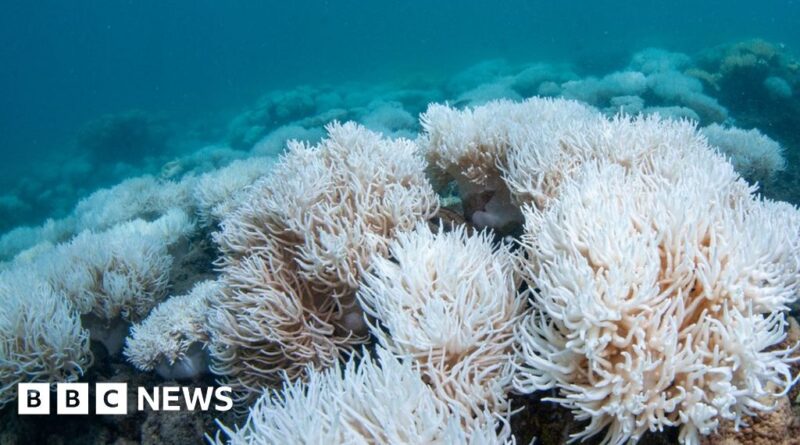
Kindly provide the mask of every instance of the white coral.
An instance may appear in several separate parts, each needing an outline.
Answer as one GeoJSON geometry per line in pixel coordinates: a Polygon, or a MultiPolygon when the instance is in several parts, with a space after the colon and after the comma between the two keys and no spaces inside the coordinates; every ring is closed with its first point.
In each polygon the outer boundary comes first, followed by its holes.
{"type": "Polygon", "coordinates": [[[191,201],[189,193],[189,181],[179,182],[157,180],[150,175],[128,179],[113,187],[99,190],[83,199],[76,205],[73,214],[76,224],[76,232],[87,230],[102,231],[121,223],[139,218],[151,220],[155,219],[173,208],[186,208],[191,201]]]}
{"type": "Polygon", "coordinates": [[[206,333],[206,315],[210,306],[218,299],[217,295],[221,288],[221,284],[215,281],[205,281],[195,285],[188,294],[172,297],[157,306],[141,323],[133,325],[125,346],[124,353],[128,360],[138,368],[145,371],[156,369],[173,370],[177,367],[183,366],[187,372],[203,370],[197,368],[192,352],[202,352],[202,346],[208,339],[206,333]]]}
{"type": "Polygon", "coordinates": [[[79,316],[64,295],[54,290],[31,273],[16,269],[0,273],[0,370],[0,408],[15,398],[17,384],[23,382],[67,382],[77,380],[92,362],[92,356],[89,350],[89,333],[81,327],[79,316]]]}
{"type": "Polygon", "coordinates": [[[200,224],[209,225],[220,222],[225,215],[231,211],[235,205],[236,195],[270,171],[274,163],[274,159],[262,157],[256,157],[248,159],[237,160],[222,168],[199,176],[192,185],[192,195],[200,224]]]}
{"type": "Polygon", "coordinates": [[[101,320],[109,321],[119,317],[132,321],[142,319],[164,297],[173,259],[166,248],[193,229],[186,215],[178,209],[153,222],[135,220],[99,233],[84,231],[69,242],[57,246],[48,254],[39,254],[38,268],[53,288],[67,296],[81,314],[92,314],[101,320]]]}
{"type": "Polygon", "coordinates": [[[537,143],[547,145],[542,147],[548,153],[554,153],[564,132],[579,125],[581,121],[595,119],[600,114],[590,108],[573,101],[532,98],[522,102],[497,101],[478,107],[458,110],[442,105],[431,105],[420,118],[425,132],[423,141],[431,164],[456,181],[468,218],[479,227],[491,227],[505,231],[522,221],[518,205],[532,198],[526,194],[524,181],[528,178],[527,173],[516,171],[525,167],[518,165],[519,152],[529,150],[537,143]],[[527,145],[519,146],[523,142],[527,145]]]}
{"type": "Polygon", "coordinates": [[[582,139],[595,153],[607,153],[571,172],[545,210],[530,207],[526,210],[525,263],[522,272],[530,287],[535,288],[534,311],[521,326],[518,345],[522,365],[514,383],[522,391],[558,389],[552,399],[573,410],[577,419],[590,421],[576,439],[607,431],[604,442],[621,443],[670,426],[681,426],[681,442],[696,445],[702,435],[712,432],[723,418],[744,424],[746,416],[771,408],[769,399],[788,390],[792,382],[790,351],[769,351],[783,339],[784,315],[781,311],[796,297],[800,281],[800,261],[797,254],[800,214],[791,206],[753,199],[751,190],[720,157],[682,123],[652,120],[617,120],[582,139]],[[767,382],[776,383],[777,391],[768,389],[767,382]]]}
{"type": "Polygon", "coordinates": [[[268,393],[261,397],[251,409],[246,425],[236,430],[220,425],[228,440],[217,435],[215,443],[236,445],[255,444],[317,443],[356,444],[448,444],[452,443],[495,444],[504,443],[509,440],[510,433],[506,424],[498,432],[494,429],[502,423],[488,413],[475,420],[462,418],[451,413],[446,404],[437,398],[408,360],[399,360],[388,352],[378,349],[376,361],[367,353],[360,361],[352,357],[343,369],[333,368],[323,372],[309,370],[308,382],[286,383],[281,393],[268,393]]]}
{"type": "Polygon", "coordinates": [[[306,371],[308,363],[322,369],[336,363],[342,352],[362,340],[366,330],[354,294],[373,257],[388,255],[388,245],[397,233],[412,229],[418,222],[430,218],[437,209],[438,200],[424,174],[425,164],[413,142],[403,139],[389,140],[353,123],[328,125],[328,137],[315,147],[295,141],[269,176],[259,181],[238,198],[239,206],[223,220],[215,237],[223,254],[220,263],[224,287],[220,301],[209,316],[214,372],[230,377],[230,383],[238,390],[254,392],[266,385],[279,383],[284,377],[297,378],[306,371]]]}
{"type": "Polygon", "coordinates": [[[372,332],[386,349],[400,357],[412,357],[418,364],[421,372],[438,397],[447,402],[451,408],[467,417],[478,415],[486,408],[500,413],[508,410],[506,395],[511,383],[511,359],[515,325],[521,320],[526,298],[517,294],[520,281],[515,271],[512,256],[507,247],[494,248],[491,234],[486,232],[468,236],[463,225],[448,233],[432,233],[427,225],[420,225],[415,232],[400,234],[390,247],[391,260],[381,257],[375,259],[358,295],[366,313],[380,321],[380,325],[372,326],[372,332]]]}
{"type": "Polygon", "coordinates": [[[746,130],[733,127],[725,127],[715,124],[702,128],[702,133],[707,137],[710,144],[716,147],[729,158],[731,162],[739,173],[751,182],[763,182],[771,180],[779,172],[786,169],[786,161],[783,156],[783,148],[776,142],[756,129],[746,130]]]}

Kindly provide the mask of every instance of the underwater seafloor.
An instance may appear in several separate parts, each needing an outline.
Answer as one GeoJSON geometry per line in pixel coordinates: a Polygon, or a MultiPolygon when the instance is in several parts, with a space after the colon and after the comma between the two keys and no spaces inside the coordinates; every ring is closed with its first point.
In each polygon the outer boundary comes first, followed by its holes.
{"type": "Polygon", "coordinates": [[[721,444],[799,443],[800,417],[797,352],[800,268],[800,57],[783,45],[754,38],[686,54],[651,47],[632,54],[627,64],[606,72],[585,72],[565,63],[484,61],[441,80],[414,79],[404,83],[307,85],[269,92],[227,120],[224,133],[211,141],[204,122],[179,126],[140,110],[104,116],[86,125],[77,138],[85,159],[43,169],[0,198],[7,230],[0,238],[0,339],[0,443],[135,444],[366,442],[371,443],[564,443],[576,433],[583,443],[698,443],[721,444]],[[25,382],[128,382],[132,405],[135,387],[231,385],[236,396],[235,411],[135,412],[125,416],[18,416],[15,384],[25,382]],[[38,199],[59,210],[46,220],[25,206],[38,199]],[[167,146],[199,146],[176,157],[167,146]]]}

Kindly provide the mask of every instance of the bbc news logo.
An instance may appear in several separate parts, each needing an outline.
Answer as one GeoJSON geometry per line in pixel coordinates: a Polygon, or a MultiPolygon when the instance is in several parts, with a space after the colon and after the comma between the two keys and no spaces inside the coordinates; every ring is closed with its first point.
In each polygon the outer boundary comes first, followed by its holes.
{"type": "MultiPolygon", "coordinates": [[[[230,386],[200,388],[174,387],[137,388],[137,411],[143,411],[146,407],[154,411],[207,410],[228,411],[233,405],[230,386]]],[[[90,406],[89,383],[57,383],[56,388],[56,415],[88,415],[90,406]]],[[[128,415],[128,392],[126,383],[95,383],[94,414],[103,415],[128,415]]],[[[19,383],[18,388],[18,414],[23,415],[49,415],[51,410],[51,399],[50,383],[19,383]]]]}

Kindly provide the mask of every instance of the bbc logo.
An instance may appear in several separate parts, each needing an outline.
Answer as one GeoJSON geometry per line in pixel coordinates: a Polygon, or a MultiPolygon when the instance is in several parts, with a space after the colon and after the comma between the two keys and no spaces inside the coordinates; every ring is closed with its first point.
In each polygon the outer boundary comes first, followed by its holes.
{"type": "MultiPolygon", "coordinates": [[[[56,388],[56,412],[60,415],[89,415],[89,388],[88,383],[57,383],[56,388]]],[[[127,415],[127,383],[96,383],[95,388],[95,414],[108,415],[127,415]]],[[[44,383],[19,383],[18,388],[18,413],[24,415],[50,415],[50,384],[44,383]]]]}
{"type": "MultiPolygon", "coordinates": [[[[218,411],[229,411],[233,405],[230,387],[226,386],[200,388],[178,387],[164,387],[151,388],[137,387],[137,411],[148,409],[155,411],[201,410],[206,411],[212,408],[218,411]]],[[[88,383],[56,383],[56,415],[89,415],[90,393],[88,383]]],[[[124,415],[128,413],[128,392],[126,383],[95,383],[95,415],[124,415]]],[[[23,415],[50,415],[51,399],[50,383],[19,383],[18,388],[18,414],[23,415]]]]}

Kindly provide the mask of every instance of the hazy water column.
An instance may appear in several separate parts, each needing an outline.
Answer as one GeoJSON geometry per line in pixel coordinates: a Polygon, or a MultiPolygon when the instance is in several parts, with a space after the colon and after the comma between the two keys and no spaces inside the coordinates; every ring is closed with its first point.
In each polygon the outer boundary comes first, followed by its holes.
{"type": "Polygon", "coordinates": [[[167,112],[176,117],[252,102],[260,93],[272,87],[356,79],[400,79],[410,76],[444,74],[481,59],[502,57],[514,60],[554,59],[571,60],[599,71],[618,66],[631,51],[651,44],[687,51],[735,39],[758,36],[784,42],[799,51],[800,7],[796,1],[632,1],[435,1],[217,1],[213,0],[141,1],[90,0],[26,2],[5,0],[0,20],[0,153],[6,161],[0,172],[4,184],[19,179],[35,156],[49,158],[68,149],[76,128],[97,115],[136,108],[167,112]]]}

